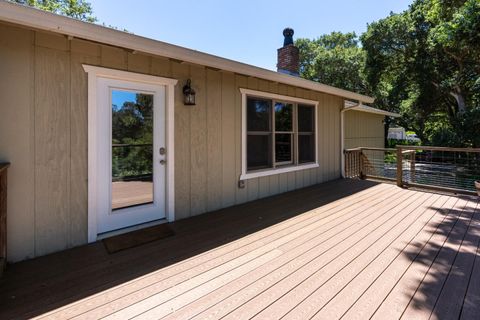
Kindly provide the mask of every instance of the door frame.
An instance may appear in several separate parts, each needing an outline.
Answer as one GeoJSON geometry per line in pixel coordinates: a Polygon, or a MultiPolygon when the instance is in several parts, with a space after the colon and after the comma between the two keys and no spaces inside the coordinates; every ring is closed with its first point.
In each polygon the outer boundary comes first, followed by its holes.
{"type": "Polygon", "coordinates": [[[178,81],[174,79],[106,68],[83,64],[83,68],[88,75],[88,243],[98,241],[97,223],[98,211],[99,194],[97,189],[99,184],[97,173],[99,169],[99,156],[97,150],[98,146],[97,142],[98,128],[103,125],[99,118],[99,109],[97,105],[97,90],[99,78],[106,79],[120,80],[135,83],[151,84],[161,86],[165,86],[165,137],[167,153],[166,152],[165,211],[166,221],[170,222],[175,220],[174,169],[174,87],[178,81]]]}

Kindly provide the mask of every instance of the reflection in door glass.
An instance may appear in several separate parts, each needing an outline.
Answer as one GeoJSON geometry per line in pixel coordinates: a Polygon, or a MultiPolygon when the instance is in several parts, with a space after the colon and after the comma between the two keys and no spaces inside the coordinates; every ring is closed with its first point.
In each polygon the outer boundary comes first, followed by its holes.
{"type": "Polygon", "coordinates": [[[145,204],[153,202],[153,95],[138,93],[127,91],[112,90],[111,96],[112,106],[112,210],[145,204]]]}

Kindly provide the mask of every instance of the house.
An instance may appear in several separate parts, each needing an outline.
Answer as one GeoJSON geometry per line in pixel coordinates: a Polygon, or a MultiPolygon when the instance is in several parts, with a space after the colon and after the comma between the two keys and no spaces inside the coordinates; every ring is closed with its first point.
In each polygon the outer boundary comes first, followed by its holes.
{"type": "Polygon", "coordinates": [[[388,134],[387,139],[405,140],[406,138],[406,132],[404,128],[402,127],[392,127],[388,129],[388,134]]]}
{"type": "Polygon", "coordinates": [[[420,138],[414,133],[407,133],[403,127],[392,127],[394,128],[390,128],[389,127],[387,139],[401,140],[405,140],[410,142],[411,143],[416,143],[421,142],[420,138]]]}
{"type": "Polygon", "coordinates": [[[268,70],[131,34],[14,4],[0,0],[0,161],[10,161],[8,189],[8,261],[16,262],[96,241],[108,236],[160,223],[182,219],[272,195],[340,178],[343,170],[343,149],[359,146],[383,147],[384,138],[383,117],[398,115],[369,107],[374,98],[298,78],[298,51],[292,43],[293,30],[286,30],[284,46],[278,50],[278,72],[268,70]],[[194,92],[195,104],[187,100],[194,92]]]}

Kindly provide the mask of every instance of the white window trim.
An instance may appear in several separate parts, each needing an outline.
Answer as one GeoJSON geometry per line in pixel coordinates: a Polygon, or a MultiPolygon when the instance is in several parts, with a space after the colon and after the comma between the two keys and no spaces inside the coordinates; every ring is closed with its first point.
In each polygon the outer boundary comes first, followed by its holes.
{"type": "Polygon", "coordinates": [[[242,139],[241,143],[242,149],[242,162],[240,180],[245,180],[279,174],[315,168],[319,167],[318,158],[318,101],[294,97],[259,91],[244,88],[240,88],[242,103],[242,139]],[[247,134],[247,96],[252,96],[260,98],[265,98],[275,100],[279,100],[283,102],[288,102],[312,105],[314,106],[315,122],[315,162],[277,168],[265,169],[252,172],[247,172],[247,148],[246,144],[247,134]]]}
{"type": "Polygon", "coordinates": [[[166,217],[167,221],[175,221],[174,167],[174,87],[179,80],[167,78],[136,73],[94,66],[83,64],[83,68],[88,75],[88,242],[94,242],[98,240],[97,223],[97,178],[95,173],[98,165],[96,150],[96,128],[98,120],[97,117],[97,82],[98,78],[103,78],[137,82],[165,86],[166,102],[165,100],[166,114],[166,147],[168,151],[166,155],[167,166],[166,171],[166,217]]]}

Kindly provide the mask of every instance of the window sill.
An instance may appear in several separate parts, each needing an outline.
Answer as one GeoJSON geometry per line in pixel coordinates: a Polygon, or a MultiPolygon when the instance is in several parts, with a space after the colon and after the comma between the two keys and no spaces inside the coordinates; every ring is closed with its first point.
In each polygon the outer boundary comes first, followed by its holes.
{"type": "Polygon", "coordinates": [[[243,174],[240,176],[240,180],[246,180],[255,178],[268,176],[297,171],[311,169],[320,167],[318,163],[308,163],[310,164],[305,164],[301,165],[285,167],[284,168],[270,169],[252,172],[247,173],[243,174]]]}

